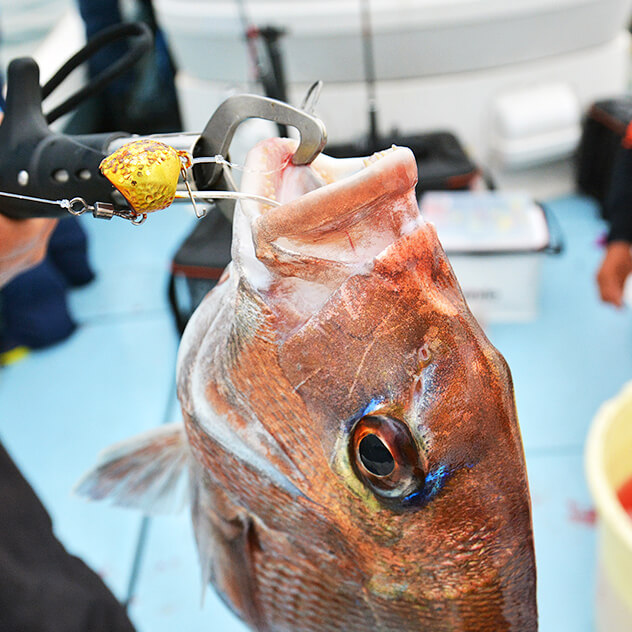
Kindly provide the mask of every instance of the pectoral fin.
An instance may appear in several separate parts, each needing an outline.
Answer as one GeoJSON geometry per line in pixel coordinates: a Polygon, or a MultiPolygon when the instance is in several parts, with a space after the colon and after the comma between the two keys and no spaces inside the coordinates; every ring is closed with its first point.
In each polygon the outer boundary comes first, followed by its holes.
{"type": "Polygon", "coordinates": [[[136,508],[150,514],[175,512],[182,508],[187,500],[188,492],[188,482],[187,477],[189,453],[184,426],[178,423],[159,427],[136,437],[114,445],[106,449],[99,457],[97,465],[78,482],[75,488],[75,493],[93,500],[101,500],[106,499],[116,505],[136,508]]]}

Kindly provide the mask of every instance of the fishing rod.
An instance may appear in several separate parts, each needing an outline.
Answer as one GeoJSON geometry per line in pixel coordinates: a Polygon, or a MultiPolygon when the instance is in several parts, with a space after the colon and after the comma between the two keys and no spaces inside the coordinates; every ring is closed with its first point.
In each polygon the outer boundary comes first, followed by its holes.
{"type": "Polygon", "coordinates": [[[378,150],[377,100],[376,87],[376,71],[370,8],[369,0],[360,0],[361,28],[361,32],[363,59],[363,64],[367,94],[367,108],[369,128],[368,145],[368,153],[372,153],[378,150]]]}

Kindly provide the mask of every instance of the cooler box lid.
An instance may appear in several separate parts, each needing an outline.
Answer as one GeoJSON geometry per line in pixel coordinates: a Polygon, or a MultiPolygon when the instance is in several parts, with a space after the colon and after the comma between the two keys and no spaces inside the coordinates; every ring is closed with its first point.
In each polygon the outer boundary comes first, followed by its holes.
{"type": "Polygon", "coordinates": [[[420,207],[423,219],[435,225],[440,241],[448,254],[494,254],[544,251],[550,244],[550,234],[546,216],[541,206],[526,194],[500,192],[443,191],[426,193],[421,197],[420,207]]]}

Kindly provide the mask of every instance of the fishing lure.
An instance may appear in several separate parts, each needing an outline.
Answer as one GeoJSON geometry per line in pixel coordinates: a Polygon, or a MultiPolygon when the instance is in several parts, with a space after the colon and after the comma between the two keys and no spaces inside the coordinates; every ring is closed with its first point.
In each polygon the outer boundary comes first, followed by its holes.
{"type": "Polygon", "coordinates": [[[99,166],[101,172],[125,198],[133,210],[139,214],[158,211],[171,205],[176,195],[178,181],[181,174],[186,180],[186,170],[192,163],[190,155],[185,150],[177,150],[167,144],[149,139],[142,139],[126,144],[105,158],[99,166]]]}
{"type": "Polygon", "coordinates": [[[165,143],[150,139],[142,139],[125,144],[102,161],[100,165],[101,172],[125,198],[137,218],[145,218],[146,214],[167,208],[177,199],[188,199],[192,203],[196,216],[200,218],[204,217],[205,211],[197,206],[196,199],[250,199],[272,206],[279,206],[278,202],[263,196],[249,194],[236,191],[193,191],[188,181],[187,170],[198,162],[211,162],[233,168],[238,166],[228,161],[220,155],[195,159],[185,150],[178,150],[165,143]],[[186,193],[178,192],[177,187],[181,176],[186,188],[186,193]]]}

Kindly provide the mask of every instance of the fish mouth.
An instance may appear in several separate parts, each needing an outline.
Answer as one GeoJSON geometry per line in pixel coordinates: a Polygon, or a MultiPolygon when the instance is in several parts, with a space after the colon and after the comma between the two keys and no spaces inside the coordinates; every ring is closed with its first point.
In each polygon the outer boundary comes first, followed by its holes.
{"type": "Polygon", "coordinates": [[[419,212],[415,191],[418,175],[416,160],[408,148],[394,147],[365,158],[337,159],[321,154],[309,165],[295,166],[290,163],[297,143],[287,139],[271,139],[256,146],[249,154],[241,187],[243,192],[269,198],[281,203],[277,208],[249,200],[243,200],[238,204],[235,221],[233,258],[241,268],[242,276],[250,280],[255,288],[265,291],[283,284],[294,287],[312,283],[311,294],[326,298],[353,274],[368,273],[377,257],[404,236],[411,233],[424,223],[419,212]]]}

